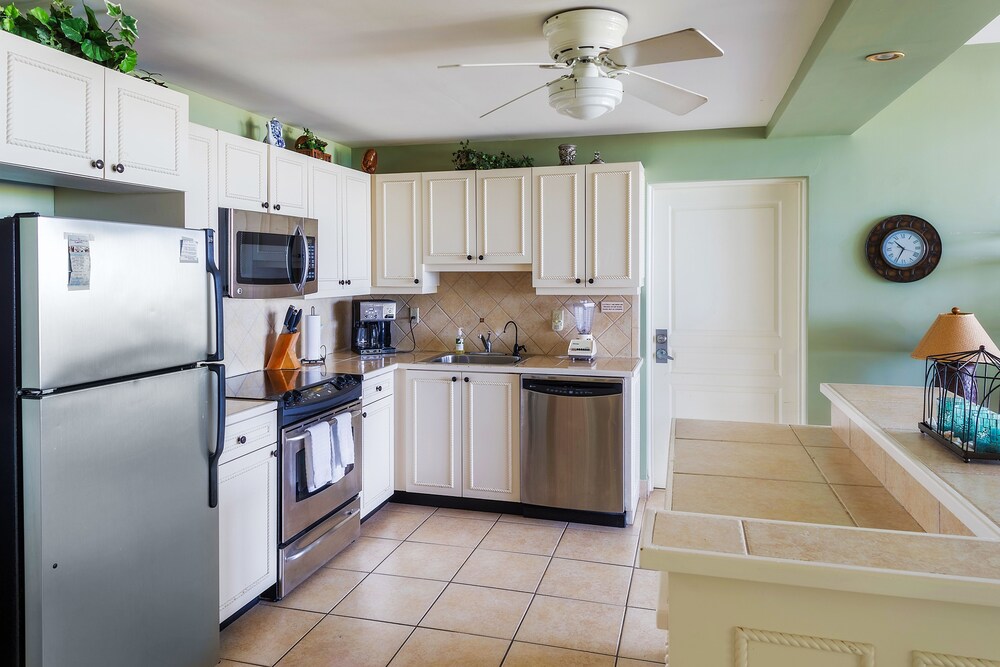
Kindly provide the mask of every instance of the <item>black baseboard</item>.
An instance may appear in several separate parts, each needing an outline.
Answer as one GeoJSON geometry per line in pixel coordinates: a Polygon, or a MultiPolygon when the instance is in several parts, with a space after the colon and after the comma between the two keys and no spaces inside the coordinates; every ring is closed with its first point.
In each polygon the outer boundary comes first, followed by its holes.
{"type": "MultiPolygon", "coordinates": [[[[263,593],[262,596],[255,598],[249,602],[222,622],[221,622],[219,627],[220,631],[224,630],[230,625],[259,603],[263,599],[263,593]]],[[[272,590],[276,587],[272,586],[270,590],[272,590]]]]}
{"type": "Polygon", "coordinates": [[[533,518],[616,527],[626,527],[626,518],[624,513],[605,513],[581,510],[544,507],[511,502],[396,491],[388,502],[453,509],[512,514],[533,518]]]}

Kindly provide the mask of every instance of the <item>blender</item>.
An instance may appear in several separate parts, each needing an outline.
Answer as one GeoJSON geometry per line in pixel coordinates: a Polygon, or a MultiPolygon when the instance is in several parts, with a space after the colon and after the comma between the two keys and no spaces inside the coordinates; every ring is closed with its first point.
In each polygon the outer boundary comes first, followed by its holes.
{"type": "Polygon", "coordinates": [[[596,357],[597,345],[592,333],[595,302],[583,300],[573,304],[573,310],[579,335],[569,341],[568,355],[572,359],[590,361],[596,357]]]}

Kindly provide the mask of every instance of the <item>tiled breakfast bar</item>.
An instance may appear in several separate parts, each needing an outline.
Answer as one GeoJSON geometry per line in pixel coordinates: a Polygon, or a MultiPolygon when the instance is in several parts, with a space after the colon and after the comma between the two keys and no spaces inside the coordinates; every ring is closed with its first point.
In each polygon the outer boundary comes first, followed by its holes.
{"type": "Polygon", "coordinates": [[[676,666],[829,667],[996,667],[1000,666],[1000,508],[1000,466],[965,463],[916,430],[923,403],[920,388],[823,385],[822,390],[832,403],[832,428],[678,420],[674,423],[665,507],[649,509],[640,544],[640,565],[663,571],[657,617],[660,627],[671,629],[670,663],[676,666]]]}

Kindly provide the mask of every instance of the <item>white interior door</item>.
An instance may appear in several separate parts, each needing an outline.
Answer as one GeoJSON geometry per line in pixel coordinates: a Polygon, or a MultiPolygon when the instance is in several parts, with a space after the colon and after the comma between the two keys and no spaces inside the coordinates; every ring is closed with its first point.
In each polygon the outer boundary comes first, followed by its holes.
{"type": "Polygon", "coordinates": [[[652,360],[650,379],[650,446],[654,486],[664,486],[671,418],[685,418],[776,423],[799,423],[804,413],[804,253],[805,181],[800,179],[653,185],[650,190],[651,259],[648,297],[651,330],[667,329],[669,350],[675,360],[664,363],[652,360]]]}

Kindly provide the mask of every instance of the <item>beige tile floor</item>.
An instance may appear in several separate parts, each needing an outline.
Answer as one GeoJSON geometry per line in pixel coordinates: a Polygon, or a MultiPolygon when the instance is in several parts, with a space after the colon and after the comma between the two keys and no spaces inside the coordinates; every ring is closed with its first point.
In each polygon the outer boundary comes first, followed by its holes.
{"type": "MultiPolygon", "coordinates": [[[[222,632],[222,667],[260,665],[285,667],[366,666],[544,666],[647,667],[666,664],[667,632],[656,628],[655,611],[660,573],[635,567],[640,524],[620,529],[530,519],[517,516],[389,504],[363,524],[360,538],[279,603],[260,603],[222,632]]],[[[649,497],[650,506],[664,506],[662,490],[649,497]]]]}

